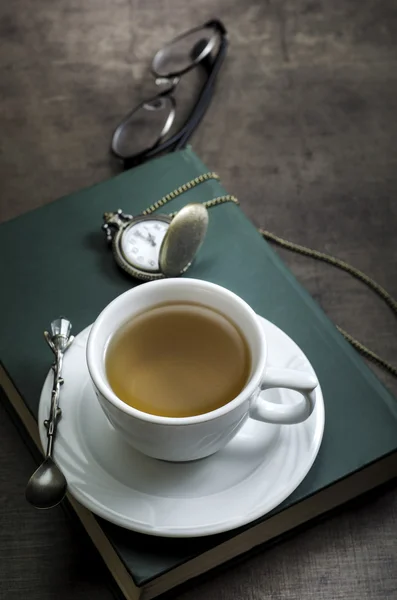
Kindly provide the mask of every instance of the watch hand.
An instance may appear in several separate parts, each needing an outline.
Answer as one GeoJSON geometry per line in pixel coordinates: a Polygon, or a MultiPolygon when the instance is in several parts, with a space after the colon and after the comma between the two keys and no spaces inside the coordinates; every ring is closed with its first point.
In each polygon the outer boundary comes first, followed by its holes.
{"type": "Polygon", "coordinates": [[[137,231],[136,231],[134,235],[137,237],[141,237],[140,238],[153,244],[153,241],[155,241],[149,238],[151,237],[145,237],[139,230],[137,231]]]}
{"type": "Polygon", "coordinates": [[[156,246],[156,242],[154,236],[149,231],[148,235],[148,239],[154,248],[156,246]]]}
{"type": "Polygon", "coordinates": [[[140,230],[137,230],[134,234],[135,236],[140,238],[148,242],[154,247],[157,245],[156,242],[155,237],[149,232],[148,231],[148,236],[146,237],[142,234],[140,230]]]}
{"type": "Polygon", "coordinates": [[[149,240],[154,247],[156,244],[154,235],[150,233],[150,232],[147,226],[143,226],[146,230],[148,233],[148,242],[149,240]]]}

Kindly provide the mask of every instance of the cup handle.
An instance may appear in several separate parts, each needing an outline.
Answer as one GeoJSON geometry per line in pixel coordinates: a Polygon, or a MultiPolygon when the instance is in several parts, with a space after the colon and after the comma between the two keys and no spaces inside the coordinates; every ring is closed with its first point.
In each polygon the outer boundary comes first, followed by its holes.
{"type": "Polygon", "coordinates": [[[304,421],[310,416],[314,409],[315,405],[315,389],[318,384],[316,377],[309,373],[297,370],[273,367],[267,367],[260,386],[261,391],[273,388],[281,388],[290,389],[298,392],[303,396],[299,401],[291,405],[281,405],[270,402],[263,398],[263,394],[259,393],[253,402],[250,409],[250,417],[256,420],[269,423],[284,424],[296,424],[304,421]]]}

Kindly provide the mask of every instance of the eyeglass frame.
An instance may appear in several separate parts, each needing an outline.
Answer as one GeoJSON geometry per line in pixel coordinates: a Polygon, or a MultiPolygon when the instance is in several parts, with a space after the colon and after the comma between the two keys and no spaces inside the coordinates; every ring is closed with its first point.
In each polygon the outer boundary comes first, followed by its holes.
{"type": "Polygon", "coordinates": [[[211,100],[216,79],[226,54],[228,43],[226,28],[219,19],[212,19],[200,26],[192,29],[178,36],[157,51],[152,61],[151,72],[156,79],[156,84],[163,84],[169,82],[169,87],[148,100],[142,102],[126,115],[114,131],[111,144],[111,152],[117,158],[122,160],[124,168],[128,169],[133,167],[166,152],[173,152],[181,149],[185,146],[203,118],[211,100]],[[116,146],[120,135],[134,113],[144,106],[155,102],[165,100],[170,102],[169,114],[155,143],[143,151],[129,156],[123,155],[117,151],[116,146]],[[191,111],[189,116],[179,130],[168,139],[164,140],[174,121],[176,110],[176,103],[173,93],[183,75],[199,65],[203,66],[207,73],[207,78],[200,91],[196,102],[191,111]],[[214,28],[214,35],[208,40],[200,40],[193,48],[192,62],[184,69],[164,75],[158,73],[155,69],[156,60],[159,62],[166,49],[180,39],[194,32],[214,28]],[[211,53],[219,38],[219,46],[216,55],[212,58],[211,53]],[[204,48],[200,51],[199,44],[205,42],[204,48]]]}

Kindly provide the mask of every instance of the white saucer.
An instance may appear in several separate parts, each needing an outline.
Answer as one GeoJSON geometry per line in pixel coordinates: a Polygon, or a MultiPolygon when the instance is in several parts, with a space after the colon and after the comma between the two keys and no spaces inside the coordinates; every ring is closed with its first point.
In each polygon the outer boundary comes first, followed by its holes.
{"type": "MultiPolygon", "coordinates": [[[[65,382],[61,392],[62,417],[59,424],[55,446],[55,460],[66,476],[69,491],[82,504],[99,516],[125,528],[152,535],[175,537],[188,537],[209,535],[232,529],[252,521],[271,511],[294,491],[308,473],[317,455],[322,440],[324,425],[324,404],[320,386],[316,392],[316,408],[308,420],[298,425],[270,425],[249,419],[234,439],[222,450],[210,457],[192,463],[168,463],[149,458],[132,449],[115,431],[103,414],[91,385],[85,359],[85,350],[89,327],[79,334],[65,356],[63,374],[65,382]]],[[[297,345],[284,332],[260,317],[268,342],[269,363],[277,366],[313,370],[309,362],[297,345]]],[[[39,410],[39,427],[42,446],[46,446],[46,432],[43,422],[48,417],[53,373],[50,371],[43,386],[39,410]]],[[[287,390],[270,390],[266,392],[268,400],[287,404],[295,401],[295,392],[287,390]]]]}

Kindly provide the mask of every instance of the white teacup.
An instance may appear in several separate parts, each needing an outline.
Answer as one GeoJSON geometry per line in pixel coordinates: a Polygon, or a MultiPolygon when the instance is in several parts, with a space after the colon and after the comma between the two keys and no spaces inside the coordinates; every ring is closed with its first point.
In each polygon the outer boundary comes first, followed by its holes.
{"type": "Polygon", "coordinates": [[[235,294],[218,285],[200,280],[182,278],[161,280],[144,284],[125,292],[109,304],[99,315],[90,332],[87,347],[87,362],[89,371],[100,405],[112,425],[132,446],[148,456],[169,461],[190,461],[211,455],[227,444],[236,434],[248,417],[264,422],[289,425],[305,421],[314,410],[315,396],[313,391],[319,383],[314,376],[306,372],[267,365],[267,342],[257,316],[247,303],[235,294]],[[238,326],[247,340],[251,354],[251,372],[245,387],[238,396],[218,409],[202,415],[180,418],[175,418],[152,415],[133,408],[116,396],[107,381],[105,369],[105,354],[107,346],[113,334],[131,320],[134,316],[159,304],[174,301],[199,303],[222,313],[238,326]],[[294,405],[282,405],[269,402],[262,392],[270,388],[287,388],[300,392],[302,396],[294,405]]]}

